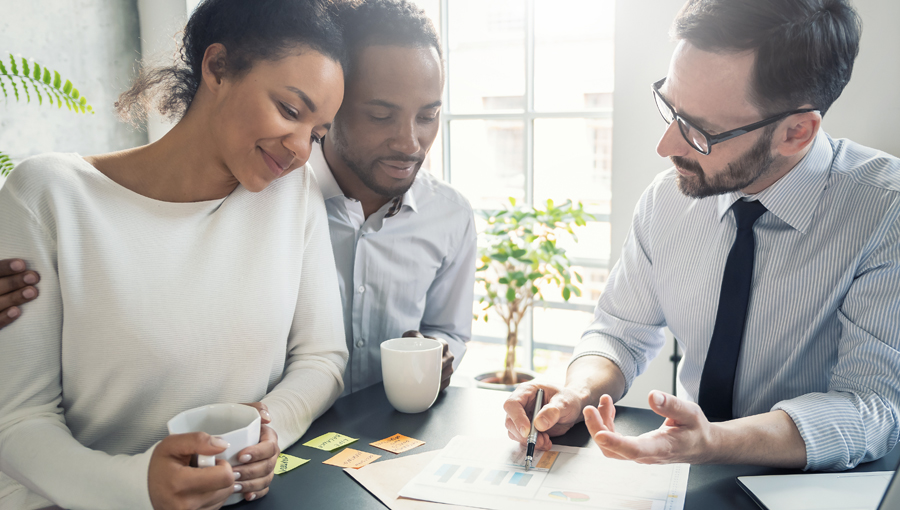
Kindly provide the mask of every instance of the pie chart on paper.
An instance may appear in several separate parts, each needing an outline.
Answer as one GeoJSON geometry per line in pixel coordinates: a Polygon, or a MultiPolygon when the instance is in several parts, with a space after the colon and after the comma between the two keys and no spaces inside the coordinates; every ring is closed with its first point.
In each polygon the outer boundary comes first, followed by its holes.
{"type": "Polygon", "coordinates": [[[548,494],[548,496],[552,499],[563,501],[580,502],[584,502],[590,500],[589,496],[581,493],[568,491],[555,491],[548,494]]]}

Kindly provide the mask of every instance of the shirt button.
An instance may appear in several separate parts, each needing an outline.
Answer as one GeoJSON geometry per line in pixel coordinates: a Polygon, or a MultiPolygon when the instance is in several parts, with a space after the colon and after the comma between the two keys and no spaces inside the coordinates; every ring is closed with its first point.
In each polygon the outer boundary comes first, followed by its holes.
{"type": "Polygon", "coordinates": [[[359,340],[356,345],[358,348],[362,348],[364,345],[364,340],[359,340]]]}
{"type": "Polygon", "coordinates": [[[365,287],[362,285],[361,284],[358,288],[358,292],[360,293],[364,293],[365,291],[365,287]]]}

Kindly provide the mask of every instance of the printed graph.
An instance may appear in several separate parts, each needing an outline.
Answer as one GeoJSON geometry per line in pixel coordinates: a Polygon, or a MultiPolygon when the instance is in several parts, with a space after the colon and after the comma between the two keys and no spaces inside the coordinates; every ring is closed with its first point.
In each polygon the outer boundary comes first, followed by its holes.
{"type": "Polygon", "coordinates": [[[517,472],[510,478],[509,484],[517,485],[523,487],[527,486],[534,475],[517,472]]]}
{"type": "Polygon", "coordinates": [[[581,493],[569,491],[555,491],[548,494],[551,499],[562,501],[581,502],[589,501],[590,497],[587,495],[581,493]]]}

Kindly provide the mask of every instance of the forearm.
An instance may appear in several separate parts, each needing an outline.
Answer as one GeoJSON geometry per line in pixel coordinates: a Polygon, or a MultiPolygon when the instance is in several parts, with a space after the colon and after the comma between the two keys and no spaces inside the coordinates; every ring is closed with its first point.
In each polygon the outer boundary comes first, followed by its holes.
{"type": "Polygon", "coordinates": [[[580,399],[582,409],[588,405],[597,405],[602,394],[608,394],[615,400],[621,399],[624,395],[626,383],[624,375],[616,364],[606,357],[595,355],[581,357],[572,362],[568,368],[566,376],[566,388],[574,392],[580,399]]]}
{"type": "Polygon", "coordinates": [[[19,424],[0,434],[0,470],[33,491],[63,508],[80,509],[151,509],[148,487],[148,468],[153,449],[137,455],[111,455],[84,447],[74,439],[64,425],[40,419],[33,419],[19,424]]]}
{"type": "Polygon", "coordinates": [[[807,463],[806,445],[793,421],[788,414],[782,411],[770,412],[723,422],[710,424],[710,445],[706,450],[710,458],[703,463],[726,464],[747,464],[786,468],[803,468],[807,463]]]}

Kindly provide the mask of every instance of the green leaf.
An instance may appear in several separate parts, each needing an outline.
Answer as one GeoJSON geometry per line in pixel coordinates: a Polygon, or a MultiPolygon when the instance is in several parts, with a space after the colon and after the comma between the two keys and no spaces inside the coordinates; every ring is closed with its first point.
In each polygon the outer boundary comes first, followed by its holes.
{"type": "Polygon", "coordinates": [[[514,289],[510,287],[510,288],[507,289],[506,296],[507,301],[511,301],[510,302],[514,301],[516,297],[516,293],[514,289]]]}
{"type": "Polygon", "coordinates": [[[14,166],[10,158],[4,153],[0,150],[0,175],[6,176],[13,170],[14,166]]]}
{"type": "Polygon", "coordinates": [[[15,58],[12,54],[10,54],[11,70],[11,74],[15,75],[19,75],[18,69],[15,58]]]}
{"type": "Polygon", "coordinates": [[[56,71],[53,72],[54,76],[52,84],[53,88],[58,89],[60,89],[60,87],[62,83],[61,78],[58,72],[56,71]]]}
{"type": "Polygon", "coordinates": [[[29,76],[31,73],[30,69],[29,64],[26,58],[22,57],[21,59],[23,71],[22,75],[25,76],[29,76]]]}
{"type": "Polygon", "coordinates": [[[48,69],[45,67],[43,71],[43,75],[41,80],[44,84],[49,85],[51,84],[51,75],[48,69]]]}
{"type": "Polygon", "coordinates": [[[72,83],[67,79],[63,87],[63,93],[68,94],[72,91],[73,87],[72,83]]]}
{"type": "Polygon", "coordinates": [[[9,74],[8,73],[4,65],[2,60],[0,60],[0,74],[5,75],[9,74]]]}
{"type": "Polygon", "coordinates": [[[71,91],[70,96],[74,99],[78,100],[80,96],[80,92],[77,89],[73,87],[71,91]]]}
{"type": "Polygon", "coordinates": [[[562,291],[563,300],[568,301],[571,295],[571,291],[570,291],[569,287],[564,287],[562,291]]]}
{"type": "Polygon", "coordinates": [[[512,206],[515,206],[516,204],[516,199],[513,197],[509,197],[509,201],[512,206]]]}
{"type": "Polygon", "coordinates": [[[498,283],[506,285],[509,284],[510,279],[506,277],[502,277],[498,279],[498,283]]]}
{"type": "Polygon", "coordinates": [[[583,279],[581,275],[579,273],[575,272],[574,274],[576,279],[578,283],[583,283],[583,279]]]}
{"type": "Polygon", "coordinates": [[[33,77],[34,79],[40,81],[41,75],[41,69],[40,65],[36,62],[34,64],[34,68],[33,77]]]}

